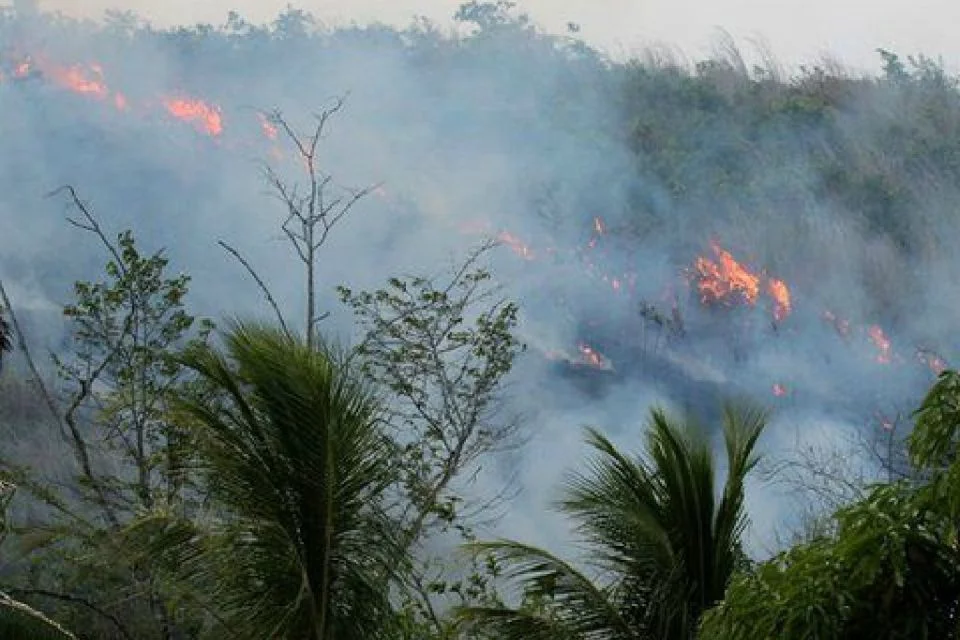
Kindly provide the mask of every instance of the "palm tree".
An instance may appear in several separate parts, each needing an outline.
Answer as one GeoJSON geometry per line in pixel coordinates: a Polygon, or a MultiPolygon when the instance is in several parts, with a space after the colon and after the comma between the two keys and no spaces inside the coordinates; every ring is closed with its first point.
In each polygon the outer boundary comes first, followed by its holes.
{"type": "Polygon", "coordinates": [[[12,337],[10,327],[2,314],[3,309],[0,306],[0,367],[2,367],[3,356],[4,352],[12,351],[13,346],[12,337]]]}
{"type": "Polygon", "coordinates": [[[365,640],[378,637],[383,620],[390,617],[389,595],[383,579],[385,568],[399,563],[391,540],[389,520],[380,508],[382,495],[392,480],[389,446],[381,430],[378,400],[327,346],[311,347],[281,331],[260,325],[234,324],[225,337],[225,353],[206,345],[194,347],[180,359],[213,393],[180,397],[179,409],[197,433],[196,458],[217,515],[204,525],[153,518],[138,523],[139,529],[153,532],[152,549],[162,551],[159,557],[192,592],[209,596],[218,626],[213,637],[287,638],[301,640],[365,640]]]}
{"type": "Polygon", "coordinates": [[[596,640],[687,639],[695,636],[700,614],[722,598],[730,576],[742,560],[741,535],[746,523],[743,507],[745,477],[756,464],[755,445],[765,425],[767,416],[759,410],[727,408],[723,420],[728,475],[721,495],[716,492],[717,474],[709,442],[686,424],[673,421],[661,410],[652,410],[644,457],[626,457],[606,437],[591,428],[586,440],[597,454],[583,473],[573,474],[557,507],[576,521],[585,542],[588,562],[597,573],[596,579],[547,551],[510,540],[472,545],[474,552],[491,554],[504,568],[505,577],[519,582],[526,602],[518,607],[465,608],[458,612],[464,627],[499,639],[556,640],[596,640]]]}

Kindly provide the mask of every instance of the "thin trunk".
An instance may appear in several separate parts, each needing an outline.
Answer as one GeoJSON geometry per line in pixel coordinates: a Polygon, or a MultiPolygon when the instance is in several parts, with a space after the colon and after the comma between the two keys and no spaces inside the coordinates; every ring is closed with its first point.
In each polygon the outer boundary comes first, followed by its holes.
{"type": "Polygon", "coordinates": [[[307,248],[307,289],[306,340],[308,349],[313,351],[315,316],[315,286],[314,271],[315,249],[313,242],[312,227],[311,230],[307,235],[309,242],[307,248]]]}

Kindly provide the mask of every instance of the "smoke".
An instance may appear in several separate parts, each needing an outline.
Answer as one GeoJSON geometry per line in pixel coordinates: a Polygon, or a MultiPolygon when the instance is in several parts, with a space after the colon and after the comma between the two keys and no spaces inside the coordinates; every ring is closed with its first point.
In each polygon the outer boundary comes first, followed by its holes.
{"type": "MultiPolygon", "coordinates": [[[[192,274],[194,311],[214,317],[269,313],[241,267],[215,245],[220,238],[243,252],[295,318],[303,304],[301,271],[279,228],[284,212],[260,177],[263,161],[294,181],[300,169],[288,151],[279,157],[257,111],[277,109],[300,129],[334,96],[347,95],[346,108],[331,120],[321,159],[339,184],[356,187],[382,183],[332,234],[322,258],[323,307],[333,312],[325,328],[349,340],[352,321],[332,295],[335,284],[368,289],[399,273],[441,273],[487,230],[506,241],[493,260],[496,277],[522,305],[522,337],[531,347],[511,380],[530,440],[521,453],[486,469],[478,492],[495,491],[507,475],[521,488],[495,532],[553,546],[569,537],[561,521],[541,525],[562,474],[582,461],[581,428],[588,424],[602,428],[627,449],[640,449],[643,420],[652,404],[664,405],[712,419],[720,396],[752,396],[778,409],[764,446],[773,456],[813,423],[826,443],[840,430],[878,428],[865,423],[876,410],[909,409],[933,375],[914,359],[917,344],[942,351],[955,348],[949,321],[957,312],[956,256],[939,245],[955,193],[947,181],[932,176],[904,233],[925,243],[923,252],[906,252],[891,236],[871,231],[859,203],[826,202],[810,153],[825,144],[823,129],[771,125],[749,142],[753,156],[731,158],[747,133],[719,116],[695,125],[661,104],[657,83],[684,76],[678,69],[641,73],[573,40],[541,34],[523,19],[478,16],[477,34],[460,38],[420,21],[403,30],[374,25],[310,32],[293,11],[273,31],[236,21],[208,33],[137,28],[119,19],[100,26],[37,14],[7,12],[0,17],[0,275],[18,306],[45,329],[29,338],[52,348],[61,338],[39,317],[67,301],[73,279],[98,277],[104,257],[93,238],[65,223],[63,199],[44,195],[62,184],[73,184],[111,232],[132,227],[146,249],[166,248],[174,269],[192,274]],[[731,301],[705,306],[689,271],[697,256],[710,258],[714,239],[748,270],[789,284],[793,311],[780,322],[772,320],[770,299],[761,296],[753,306],[731,301]],[[694,190],[680,194],[660,164],[668,142],[661,132],[691,128],[700,152],[673,162],[694,190]],[[868,328],[874,324],[891,340],[888,363],[868,328]],[[584,348],[602,355],[607,366],[594,368],[584,348]],[[103,88],[77,91],[78,76],[103,88]],[[208,124],[214,113],[222,130],[208,124]]],[[[905,97],[888,93],[852,106],[840,126],[843,134],[862,142],[856,162],[895,172],[875,142],[886,121],[903,115],[905,97]]],[[[753,486],[754,548],[760,548],[789,509],[774,488],[753,486]]],[[[734,88],[744,80],[723,65],[734,88]]]]}

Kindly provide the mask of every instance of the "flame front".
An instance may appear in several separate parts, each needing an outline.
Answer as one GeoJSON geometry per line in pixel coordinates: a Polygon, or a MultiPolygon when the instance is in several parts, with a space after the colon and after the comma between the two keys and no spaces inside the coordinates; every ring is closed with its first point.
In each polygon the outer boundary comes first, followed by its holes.
{"type": "Polygon", "coordinates": [[[278,128],[269,118],[262,114],[258,114],[260,121],[262,130],[265,136],[271,140],[277,140],[278,136],[278,128]]]}
{"type": "MultiPolygon", "coordinates": [[[[96,62],[86,63],[58,64],[42,56],[24,56],[12,66],[11,78],[23,80],[35,75],[66,91],[112,104],[118,110],[123,111],[130,108],[129,100],[124,93],[111,89],[106,79],[106,75],[102,66],[96,62]]],[[[223,131],[222,113],[219,107],[202,100],[182,97],[168,97],[160,98],[164,108],[171,115],[180,120],[192,123],[201,131],[212,136],[220,136],[223,131]]],[[[0,71],[0,83],[5,79],[5,75],[0,71]]]]}
{"type": "Polygon", "coordinates": [[[949,366],[945,359],[930,350],[921,348],[917,350],[917,357],[918,361],[927,366],[934,375],[938,376],[946,370],[949,366]]]}
{"type": "Polygon", "coordinates": [[[711,246],[717,257],[717,262],[701,256],[696,259],[694,266],[698,280],[697,285],[702,302],[706,304],[720,302],[729,304],[734,301],[741,300],[754,305],[760,292],[760,278],[748,270],[735,260],[732,255],[714,242],[711,246]]]}
{"type": "Polygon", "coordinates": [[[168,112],[176,118],[194,123],[197,127],[213,136],[219,136],[223,131],[223,127],[220,109],[216,106],[212,106],[201,100],[194,100],[183,98],[169,98],[164,100],[164,105],[168,112]]]}
{"type": "Polygon", "coordinates": [[[594,368],[601,369],[609,369],[610,365],[606,358],[598,351],[585,343],[580,342],[577,347],[581,358],[582,363],[594,368]]]}
{"type": "Polygon", "coordinates": [[[891,363],[891,353],[892,347],[891,342],[884,333],[881,327],[877,325],[871,325],[868,329],[868,335],[880,353],[876,357],[876,362],[883,364],[891,363]]]}
{"type": "Polygon", "coordinates": [[[512,249],[517,255],[526,260],[532,260],[536,257],[531,247],[512,234],[506,231],[502,231],[497,235],[497,239],[512,249]]]}
{"type": "Polygon", "coordinates": [[[786,284],[781,279],[770,278],[767,283],[767,292],[774,302],[773,317],[778,322],[782,322],[790,313],[792,309],[791,297],[790,292],[786,284]]]}

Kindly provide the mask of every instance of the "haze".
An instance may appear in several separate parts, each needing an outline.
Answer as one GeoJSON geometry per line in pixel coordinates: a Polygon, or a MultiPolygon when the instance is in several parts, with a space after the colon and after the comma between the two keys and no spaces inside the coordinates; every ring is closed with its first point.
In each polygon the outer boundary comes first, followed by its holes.
{"type": "MultiPolygon", "coordinates": [[[[942,56],[947,67],[960,69],[960,47],[950,26],[960,22],[960,4],[949,0],[917,0],[907,9],[904,3],[887,0],[785,0],[774,2],[751,0],[580,0],[529,0],[516,4],[547,30],[562,33],[569,21],[581,26],[580,36],[617,57],[656,43],[679,48],[686,54],[697,59],[709,51],[718,30],[722,28],[748,48],[751,40],[764,40],[780,61],[790,66],[819,59],[824,53],[851,67],[873,71],[880,67],[876,49],[881,47],[905,55],[921,52],[932,57],[942,56]]],[[[40,7],[74,16],[100,18],[106,9],[123,7],[158,25],[207,23],[222,24],[229,10],[235,10],[249,20],[258,23],[269,22],[290,3],[286,0],[105,0],[40,0],[40,7]]],[[[405,26],[414,15],[423,15],[440,24],[447,24],[462,0],[305,0],[292,5],[310,12],[329,25],[375,21],[405,26]]]]}

